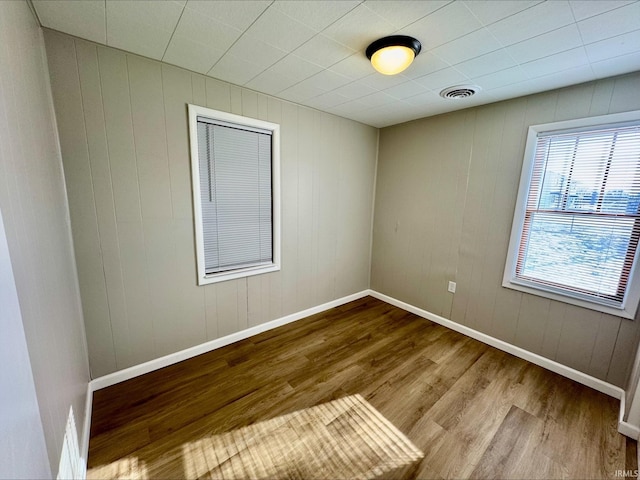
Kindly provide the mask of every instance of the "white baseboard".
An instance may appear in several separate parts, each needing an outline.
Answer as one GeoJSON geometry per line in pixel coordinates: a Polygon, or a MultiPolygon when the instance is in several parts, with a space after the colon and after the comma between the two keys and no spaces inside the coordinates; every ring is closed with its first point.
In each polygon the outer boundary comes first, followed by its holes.
{"type": "Polygon", "coordinates": [[[89,383],[92,391],[98,390],[159,369],[208,352],[272,329],[330,309],[364,297],[370,293],[368,289],[363,291],[350,295],[298,312],[213,340],[134,366],[94,379],[89,383]]]}
{"type": "MultiPolygon", "coordinates": [[[[637,426],[624,420],[625,411],[626,409],[625,405],[626,397],[624,394],[620,399],[620,407],[618,425],[618,432],[626,436],[635,440],[638,440],[640,436],[640,428],[637,426]]],[[[638,454],[640,455],[640,451],[638,454]]]]}
{"type": "Polygon", "coordinates": [[[434,322],[472,338],[535,364],[613,397],[619,399],[623,396],[624,390],[616,386],[564,365],[478,331],[427,311],[372,290],[368,293],[374,297],[434,322]]]}
{"type": "Polygon", "coordinates": [[[636,440],[640,437],[640,428],[623,421],[625,410],[625,391],[619,387],[579,371],[491,336],[427,311],[373,290],[369,290],[368,295],[429,320],[503,351],[530,362],[615,398],[620,400],[620,405],[618,425],[618,432],[636,440]]]}
{"type": "Polygon", "coordinates": [[[250,337],[258,334],[330,309],[364,297],[368,295],[429,320],[542,367],[615,398],[621,400],[618,432],[637,440],[640,436],[640,428],[623,421],[625,393],[621,388],[549,359],[473,329],[373,290],[369,289],[259,325],[171,354],[110,374],[92,380],[88,385],[87,405],[81,449],[86,464],[88,449],[92,400],[92,392],[162,368],[250,337]]]}
{"type": "Polygon", "coordinates": [[[618,432],[632,439],[637,440],[640,438],[640,428],[624,421],[618,423],[618,432]]]}

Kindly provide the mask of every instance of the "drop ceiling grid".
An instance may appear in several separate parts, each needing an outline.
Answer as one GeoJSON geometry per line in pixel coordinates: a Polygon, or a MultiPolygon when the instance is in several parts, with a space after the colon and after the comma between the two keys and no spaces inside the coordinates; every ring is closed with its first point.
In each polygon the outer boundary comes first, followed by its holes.
{"type": "Polygon", "coordinates": [[[180,0],[164,1],[144,0],[32,0],[42,24],[50,28],[169,63],[262,92],[379,127],[412,119],[628,72],[640,69],[640,2],[636,0],[581,1],[503,0],[447,0],[413,1],[383,0],[302,1],[268,0],[180,0]],[[400,75],[390,78],[375,73],[362,52],[371,41],[389,34],[410,34],[421,40],[424,49],[411,67],[400,75]],[[483,89],[474,99],[463,101],[442,100],[437,94],[442,88],[461,83],[475,83],[483,89]]]}

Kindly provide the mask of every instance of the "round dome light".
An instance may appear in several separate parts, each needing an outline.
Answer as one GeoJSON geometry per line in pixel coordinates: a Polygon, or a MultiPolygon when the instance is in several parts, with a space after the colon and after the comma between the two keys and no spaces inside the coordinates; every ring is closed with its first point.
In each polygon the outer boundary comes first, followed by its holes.
{"type": "Polygon", "coordinates": [[[421,49],[421,45],[419,41],[414,38],[406,36],[396,35],[383,38],[375,41],[366,50],[366,54],[375,69],[379,72],[386,75],[395,75],[405,70],[419,53],[421,49]]]}

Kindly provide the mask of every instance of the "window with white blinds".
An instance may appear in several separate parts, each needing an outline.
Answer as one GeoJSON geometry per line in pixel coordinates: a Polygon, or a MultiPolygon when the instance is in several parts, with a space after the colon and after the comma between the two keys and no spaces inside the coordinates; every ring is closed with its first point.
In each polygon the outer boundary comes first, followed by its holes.
{"type": "Polygon", "coordinates": [[[514,224],[504,286],[523,290],[629,318],[634,318],[640,294],[638,280],[633,281],[640,233],[640,119],[630,119],[628,114],[585,120],[590,124],[581,126],[579,121],[531,127],[514,224]]]}
{"type": "Polygon", "coordinates": [[[277,192],[278,148],[274,148],[278,139],[278,125],[190,105],[189,110],[190,116],[196,236],[199,284],[204,284],[279,270],[279,231],[277,192]]]}

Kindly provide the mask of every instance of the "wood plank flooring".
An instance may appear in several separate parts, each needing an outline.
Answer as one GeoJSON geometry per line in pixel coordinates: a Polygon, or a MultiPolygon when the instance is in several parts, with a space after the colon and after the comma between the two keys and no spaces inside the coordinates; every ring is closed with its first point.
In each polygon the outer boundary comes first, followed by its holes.
{"type": "Polygon", "coordinates": [[[185,446],[201,439],[354,394],[360,394],[426,454],[413,476],[417,478],[573,478],[578,479],[621,478],[618,470],[637,470],[636,443],[617,433],[618,401],[584,386],[378,300],[368,297],[94,393],[88,478],[185,478],[185,446]]]}

